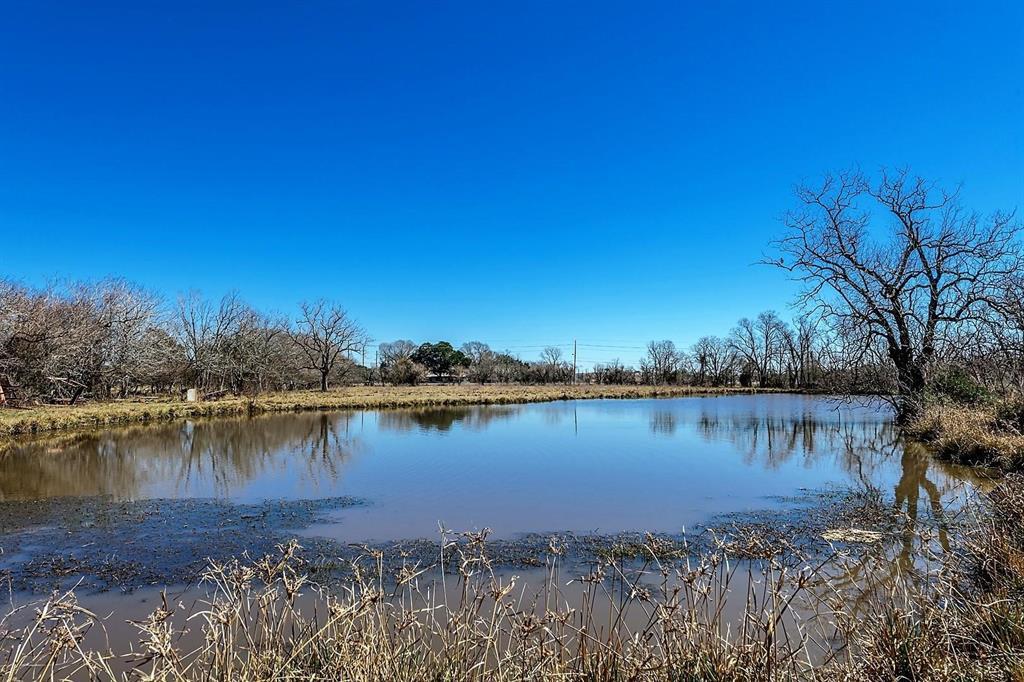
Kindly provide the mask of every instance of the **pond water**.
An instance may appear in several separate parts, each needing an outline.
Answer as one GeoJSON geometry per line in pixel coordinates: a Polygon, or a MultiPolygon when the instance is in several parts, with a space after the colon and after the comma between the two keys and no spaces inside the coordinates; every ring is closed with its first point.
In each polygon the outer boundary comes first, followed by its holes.
{"type": "MultiPolygon", "coordinates": [[[[951,546],[944,506],[952,507],[983,482],[970,470],[943,466],[918,445],[904,443],[884,405],[851,405],[811,395],[689,397],[657,400],[599,400],[469,408],[280,414],[234,419],[169,422],[12,442],[0,453],[0,583],[9,597],[10,616],[0,618],[0,628],[31,628],[41,597],[55,589],[75,589],[76,599],[102,621],[86,633],[80,646],[108,657],[115,670],[128,673],[140,658],[134,653],[147,647],[137,625],[163,603],[167,585],[179,653],[202,649],[207,599],[224,597],[209,582],[196,582],[211,561],[276,553],[275,546],[299,535],[307,561],[298,567],[316,582],[346,593],[352,560],[385,583],[406,567],[422,572],[388,604],[468,590],[456,567],[475,550],[462,539],[466,554],[446,544],[447,562],[438,562],[438,525],[458,531],[493,528],[486,555],[495,561],[474,580],[488,575],[514,585],[524,609],[552,598],[567,612],[598,613],[596,622],[611,623],[613,612],[634,588],[626,589],[624,575],[647,591],[686,585],[698,595],[713,595],[713,608],[695,598],[696,616],[720,619],[726,633],[746,622],[749,596],[764,592],[783,564],[713,562],[706,591],[692,588],[690,561],[701,524],[750,523],[772,547],[799,546],[792,559],[805,567],[806,551],[825,544],[824,531],[856,525],[868,517],[844,516],[850,489],[879,491],[887,518],[894,508],[899,519],[879,544],[835,552],[827,565],[822,562],[781,622],[785,628],[816,621],[816,606],[841,591],[852,614],[872,612],[875,588],[945,555],[951,546]],[[599,586],[576,578],[593,570],[599,557],[623,556],[599,586]],[[678,573],[661,573],[661,559],[649,564],[651,547],[683,548],[665,559],[678,573]],[[609,555],[607,551],[641,545],[641,554],[609,555]],[[567,550],[548,553],[548,534],[563,534],[554,542],[567,550]],[[608,595],[605,601],[583,596],[589,589],[608,595]],[[638,531],[664,534],[651,544],[638,531]],[[356,544],[372,544],[372,560],[356,544]]],[[[620,635],[637,632],[650,625],[645,602],[614,612],[620,635]]],[[[318,593],[305,589],[297,606],[314,615],[326,612],[318,593]]],[[[832,631],[822,633],[818,656],[830,651],[832,631]]]]}
{"type": "MultiPolygon", "coordinates": [[[[302,533],[350,542],[437,537],[439,524],[462,531],[489,527],[499,539],[526,533],[653,531],[676,533],[725,513],[776,508],[803,490],[866,484],[875,485],[913,516],[962,490],[960,472],[939,466],[920,450],[905,448],[885,406],[841,404],[826,398],[796,395],[762,395],[643,400],[595,400],[508,406],[330,413],[302,413],[147,425],[18,443],[0,458],[0,499],[8,509],[68,496],[109,499],[111,504],[128,500],[211,499],[240,504],[257,504],[266,500],[311,500],[346,496],[365,503],[327,511],[302,533]]],[[[9,514],[4,531],[13,530],[9,514]]]]}

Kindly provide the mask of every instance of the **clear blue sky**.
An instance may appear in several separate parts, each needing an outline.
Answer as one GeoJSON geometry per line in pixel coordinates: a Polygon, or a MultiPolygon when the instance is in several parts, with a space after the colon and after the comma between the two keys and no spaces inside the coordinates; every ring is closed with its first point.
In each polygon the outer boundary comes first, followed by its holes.
{"type": "MultiPolygon", "coordinates": [[[[351,2],[17,2],[5,1],[0,29],[0,275],[37,285],[56,277],[93,279],[118,274],[170,295],[193,287],[215,297],[234,288],[255,305],[289,311],[297,300],[324,296],[341,300],[378,340],[478,339],[513,348],[571,341],[629,346],[664,337],[685,345],[704,333],[726,333],[738,317],[772,307],[785,314],[794,289],[779,272],[753,265],[777,231],[794,183],[833,168],[904,165],[949,184],[964,182],[964,200],[981,211],[1024,206],[1024,3],[862,2],[849,3],[351,2]]],[[[581,359],[637,358],[631,349],[590,349],[581,359]]]]}

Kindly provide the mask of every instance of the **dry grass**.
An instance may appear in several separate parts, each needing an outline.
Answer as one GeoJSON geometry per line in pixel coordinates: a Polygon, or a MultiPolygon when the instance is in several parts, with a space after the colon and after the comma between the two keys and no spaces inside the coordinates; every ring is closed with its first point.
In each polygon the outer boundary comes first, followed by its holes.
{"type": "Polygon", "coordinates": [[[560,547],[550,546],[543,585],[531,593],[513,577],[496,574],[488,557],[484,533],[441,539],[439,565],[449,565],[444,556],[455,556],[457,569],[448,582],[428,578],[436,568],[407,563],[387,576],[380,555],[371,550],[352,563],[353,578],[331,591],[311,585],[296,544],[288,544],[272,557],[210,565],[205,577],[210,595],[192,610],[166,601],[139,623],[137,640],[100,653],[81,644],[91,628],[102,628],[102,620],[80,606],[73,593],[65,593],[0,620],[0,674],[5,679],[300,680],[651,680],[916,680],[1024,680],[1024,553],[1024,479],[1012,475],[999,487],[960,559],[924,571],[898,572],[879,582],[864,581],[864,564],[840,552],[817,561],[772,559],[735,563],[721,547],[699,558],[664,564],[657,539],[649,537],[642,565],[610,559],[570,582],[561,576],[560,547]]]}
{"type": "Polygon", "coordinates": [[[0,409],[0,436],[78,429],[190,417],[224,416],[251,413],[326,410],[396,408],[526,403],[576,399],[672,397],[707,394],[750,393],[752,389],[712,388],[678,386],[510,385],[491,384],[485,385],[462,384],[407,387],[354,386],[335,389],[327,392],[301,391],[265,394],[255,397],[228,397],[213,401],[194,403],[165,399],[92,402],[74,406],[41,406],[24,409],[0,409]]]}
{"type": "MultiPolygon", "coordinates": [[[[139,639],[119,653],[88,651],[81,643],[90,629],[103,626],[100,618],[80,607],[73,593],[56,594],[38,607],[26,625],[6,628],[2,642],[8,652],[0,670],[7,680],[77,677],[93,679],[216,680],[659,680],[740,680],[796,677],[806,667],[799,634],[780,636],[782,622],[809,579],[809,572],[780,570],[735,597],[746,602],[745,616],[732,633],[724,606],[733,582],[744,583],[735,566],[717,554],[675,570],[651,562],[661,580],[656,587],[639,582],[640,572],[627,572],[621,563],[609,562],[575,581],[582,595],[573,604],[562,594],[557,547],[552,547],[543,588],[530,594],[513,578],[502,578],[493,571],[480,534],[460,545],[442,542],[441,550],[458,552],[458,572],[452,586],[424,580],[421,566],[406,565],[394,576],[385,576],[379,558],[371,552],[353,564],[354,579],[331,593],[308,584],[295,544],[280,548],[280,554],[255,561],[211,565],[205,576],[212,595],[191,613],[166,601],[147,619],[138,623],[139,639]],[[196,645],[180,645],[186,625],[202,629],[196,645]]],[[[0,627],[18,619],[15,612],[0,627]]]]}
{"type": "Polygon", "coordinates": [[[908,433],[932,445],[939,456],[964,464],[994,466],[1011,472],[1024,468],[1024,437],[1019,428],[1019,421],[1009,415],[1016,412],[1006,406],[986,406],[970,407],[939,405],[931,405],[925,409],[921,416],[907,428],[908,433]]]}

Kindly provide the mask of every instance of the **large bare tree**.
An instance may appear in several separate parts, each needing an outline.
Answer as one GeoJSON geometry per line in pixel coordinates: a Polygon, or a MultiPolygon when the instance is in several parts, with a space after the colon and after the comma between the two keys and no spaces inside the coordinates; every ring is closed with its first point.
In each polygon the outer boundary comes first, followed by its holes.
{"type": "Polygon", "coordinates": [[[997,213],[986,219],[961,207],[957,192],[948,192],[906,171],[882,173],[875,182],[857,170],[826,176],[821,183],[796,189],[800,207],[785,216],[786,234],[775,243],[779,256],[770,260],[805,284],[801,301],[841,326],[860,330],[866,338],[881,341],[894,371],[893,396],[901,418],[909,418],[920,406],[933,368],[959,326],[989,319],[1009,278],[1021,268],[1017,225],[1011,214],[997,213]],[[884,232],[881,222],[888,224],[889,238],[878,239],[884,232]]]}
{"type": "Polygon", "coordinates": [[[308,362],[307,368],[318,372],[320,377],[320,390],[326,392],[328,388],[329,378],[339,360],[345,353],[361,351],[368,342],[367,333],[338,305],[322,299],[314,302],[303,302],[300,307],[301,313],[293,334],[294,341],[308,362]]]}

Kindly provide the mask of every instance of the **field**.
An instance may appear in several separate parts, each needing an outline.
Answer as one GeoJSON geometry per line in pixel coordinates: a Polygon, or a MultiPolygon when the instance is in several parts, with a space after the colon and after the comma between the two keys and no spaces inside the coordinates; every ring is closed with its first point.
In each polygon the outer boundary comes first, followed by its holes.
{"type": "Polygon", "coordinates": [[[584,385],[549,385],[459,384],[406,387],[352,386],[334,389],[327,392],[303,391],[264,394],[254,397],[225,397],[217,400],[188,403],[180,400],[164,399],[89,402],[74,406],[47,405],[20,409],[0,409],[0,437],[193,417],[225,416],[252,413],[303,411],[509,404],[579,399],[610,399],[667,397],[753,393],[757,389],[715,388],[686,386],[584,385]]]}

